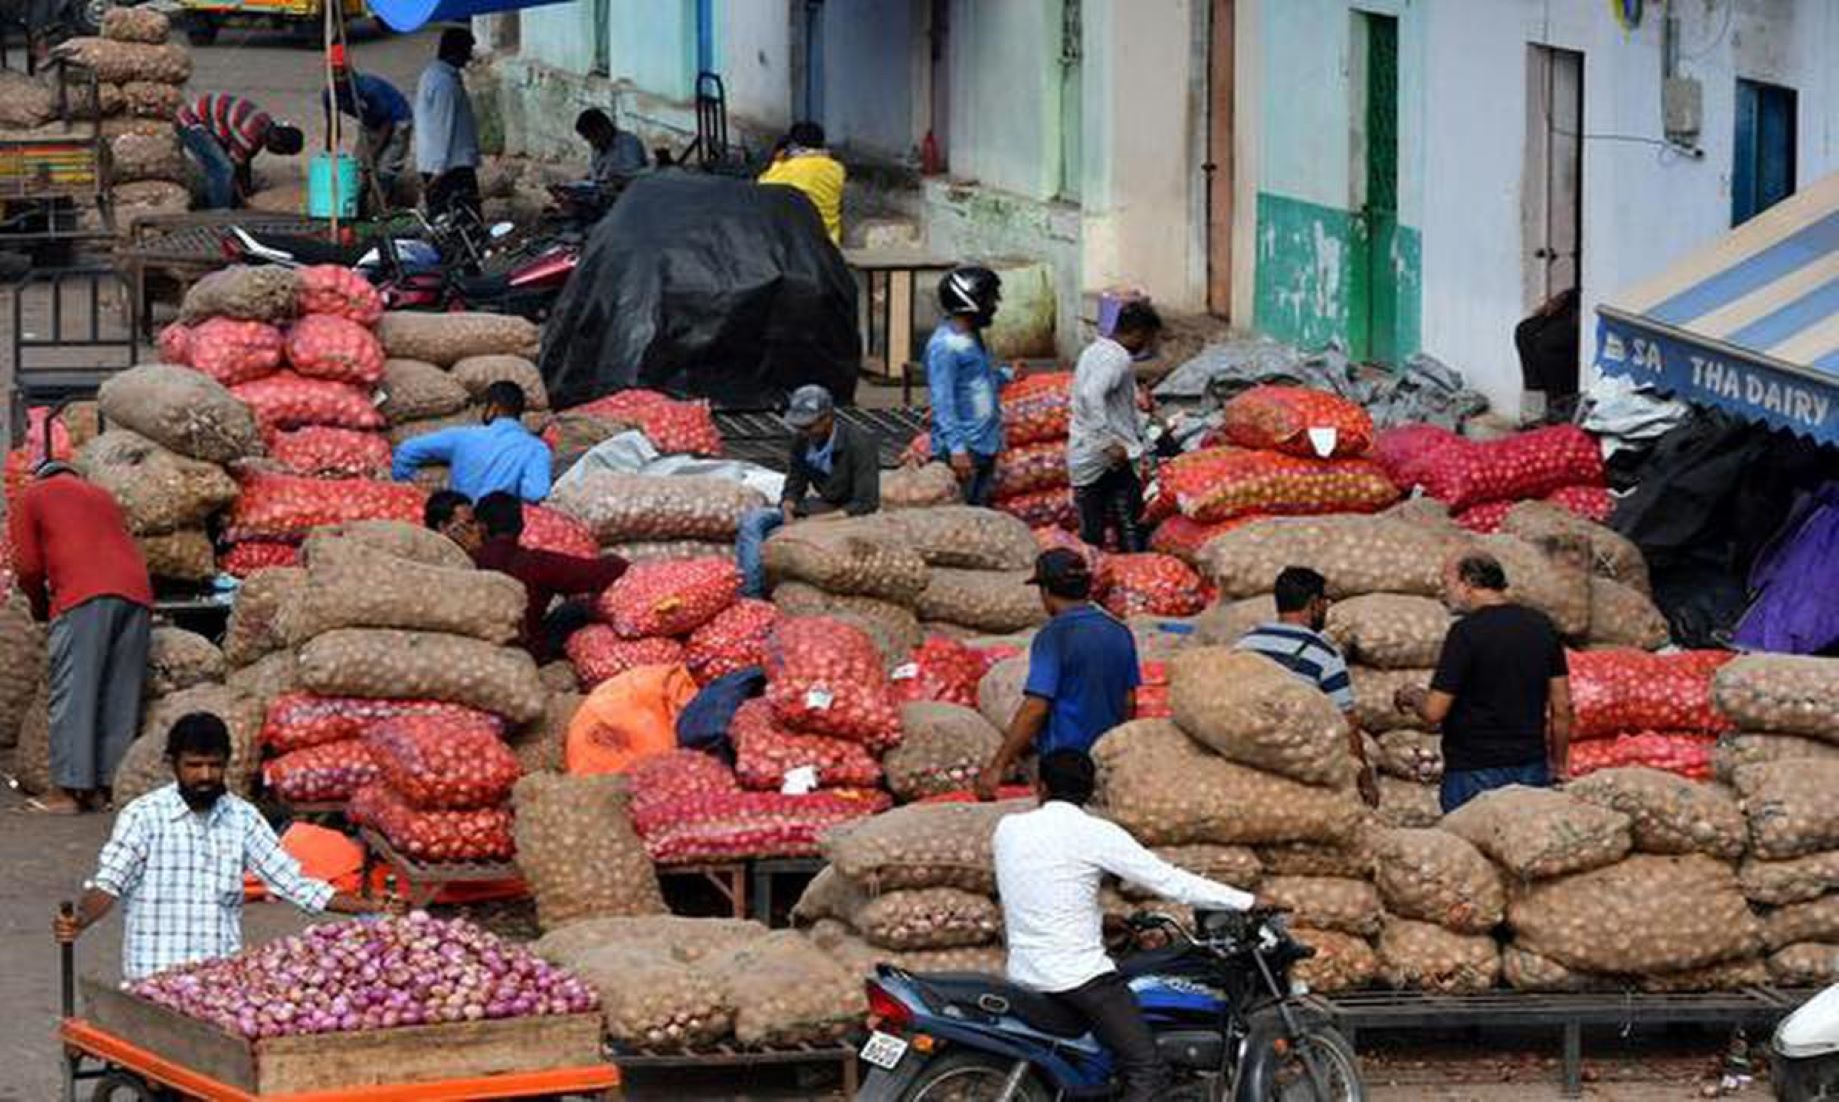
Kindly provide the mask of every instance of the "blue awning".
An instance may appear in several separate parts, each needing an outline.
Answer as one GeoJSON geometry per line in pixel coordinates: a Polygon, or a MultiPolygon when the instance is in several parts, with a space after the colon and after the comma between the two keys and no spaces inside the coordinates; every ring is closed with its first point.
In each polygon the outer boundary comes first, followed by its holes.
{"type": "Polygon", "coordinates": [[[1839,173],[1780,203],[1651,280],[1599,305],[1597,366],[1607,374],[1623,376],[1685,400],[1707,404],[1829,444],[1839,444],[1839,173]]]}

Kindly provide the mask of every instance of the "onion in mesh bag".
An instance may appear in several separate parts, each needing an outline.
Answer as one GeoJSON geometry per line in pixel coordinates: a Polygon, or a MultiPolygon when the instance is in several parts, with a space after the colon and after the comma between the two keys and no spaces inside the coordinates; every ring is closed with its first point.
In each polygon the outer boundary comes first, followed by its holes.
{"type": "Polygon", "coordinates": [[[827,617],[801,617],[781,621],[769,639],[767,648],[768,700],[777,719],[796,730],[847,738],[874,747],[888,747],[899,740],[899,716],[889,692],[879,653],[865,633],[827,617]]]}
{"type": "Polygon", "coordinates": [[[696,559],[682,562],[636,563],[601,594],[597,602],[597,612],[623,639],[686,635],[710,621],[736,601],[742,579],[732,559],[696,559]]]}

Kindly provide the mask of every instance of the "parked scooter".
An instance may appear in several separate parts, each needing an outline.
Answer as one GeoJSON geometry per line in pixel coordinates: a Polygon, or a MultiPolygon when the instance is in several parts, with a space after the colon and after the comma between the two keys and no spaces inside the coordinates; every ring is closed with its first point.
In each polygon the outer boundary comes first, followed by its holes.
{"type": "Polygon", "coordinates": [[[1784,1102],[1810,1102],[1839,1099],[1839,984],[1820,992],[1779,1023],[1771,1043],[1772,1068],[1770,1077],[1776,1097],[1784,1102]]]}
{"type": "MultiPolygon", "coordinates": [[[[1280,917],[1268,910],[1195,912],[1195,932],[1162,915],[1136,914],[1129,923],[1137,933],[1159,931],[1170,939],[1167,947],[1125,956],[1118,967],[1136,995],[1174,1080],[1165,1098],[1199,1102],[1364,1102],[1365,1092],[1354,1050],[1330,1023],[1300,1002],[1292,988],[1291,968],[1315,952],[1292,938],[1280,917]]],[[[1061,1097],[1105,1096],[1112,1078],[1112,1055],[1099,1045],[1080,1016],[1056,1000],[990,976],[970,974],[914,974],[884,963],[867,987],[872,1032],[860,1055],[871,1067],[857,1102],[923,1102],[947,1098],[964,1102],[1044,1102],[1061,1097]]]]}

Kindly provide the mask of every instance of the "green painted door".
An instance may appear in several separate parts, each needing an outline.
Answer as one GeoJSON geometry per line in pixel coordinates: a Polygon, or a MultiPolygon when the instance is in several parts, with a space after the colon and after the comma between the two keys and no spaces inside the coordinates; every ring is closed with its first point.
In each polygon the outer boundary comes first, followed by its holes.
{"type": "Polygon", "coordinates": [[[1353,258],[1354,293],[1351,297],[1350,342],[1354,356],[1376,362],[1396,362],[1400,351],[1398,343],[1400,284],[1397,260],[1399,240],[1398,195],[1398,21],[1393,17],[1362,13],[1364,40],[1363,112],[1358,120],[1363,128],[1364,163],[1360,167],[1364,180],[1364,196],[1357,227],[1358,254],[1353,258]]]}

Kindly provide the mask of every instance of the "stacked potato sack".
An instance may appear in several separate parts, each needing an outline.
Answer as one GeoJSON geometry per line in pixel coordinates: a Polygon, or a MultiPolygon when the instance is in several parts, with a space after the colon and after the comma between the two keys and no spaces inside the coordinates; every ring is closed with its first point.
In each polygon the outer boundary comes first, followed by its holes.
{"type": "MultiPolygon", "coordinates": [[[[10,570],[0,570],[0,649],[0,749],[10,748],[18,742],[23,719],[47,678],[47,665],[45,628],[33,619],[27,598],[14,587],[10,570]]],[[[7,541],[0,535],[0,546],[7,541]]]]}
{"type": "Polygon", "coordinates": [[[1461,526],[1486,535],[1498,530],[1507,511],[1519,502],[1538,499],[1598,523],[1608,520],[1613,504],[1607,492],[1600,448],[1594,439],[1576,426],[1560,425],[1517,433],[1494,441],[1476,442],[1434,425],[1407,425],[1380,434],[1376,450],[1378,460],[1401,487],[1422,489],[1428,496],[1444,503],[1461,526]]]}
{"type": "Polygon", "coordinates": [[[600,423],[601,439],[629,429],[642,432],[660,453],[719,456],[723,453],[721,438],[708,402],[678,400],[656,391],[635,388],[621,391],[566,410],[571,417],[584,418],[600,423]]]}
{"type": "MultiPolygon", "coordinates": [[[[549,405],[546,387],[530,355],[540,337],[534,324],[520,317],[482,313],[432,314],[390,311],[379,318],[375,331],[386,356],[378,401],[392,448],[412,438],[449,427],[479,424],[481,393],[495,381],[514,381],[527,400],[526,425],[537,431],[547,426],[549,405]]],[[[446,468],[435,465],[418,470],[416,482],[429,490],[446,486],[446,468]]]]}
{"type": "MultiPolygon", "coordinates": [[[[874,642],[886,669],[901,664],[925,634],[915,607],[932,582],[932,573],[922,548],[914,545],[897,519],[905,513],[880,516],[811,519],[786,526],[772,536],[764,546],[764,560],[773,601],[783,616],[830,616],[866,632],[874,642]]],[[[1012,562],[1015,551],[1012,530],[997,524],[968,546],[966,560],[983,566],[995,561],[1012,562]]],[[[942,513],[943,520],[927,520],[929,526],[951,521],[950,510],[911,510],[914,517],[942,513]]],[[[1022,615],[1018,607],[1001,603],[988,612],[1022,615]]],[[[979,518],[1001,517],[988,510],[975,510],[979,518]]],[[[971,532],[969,524],[957,524],[954,531],[971,532]]]]}
{"type": "Polygon", "coordinates": [[[1738,873],[1743,892],[1752,903],[1766,908],[1762,918],[1772,980],[1786,986],[1822,986],[1839,978],[1839,824],[1832,788],[1839,776],[1839,659],[1749,654],[1731,661],[1715,675],[1713,693],[1718,708],[1746,734],[1732,736],[1720,752],[1720,766],[1729,769],[1747,821],[1751,851],[1738,873]]]}
{"type": "Polygon", "coordinates": [[[1569,767],[1573,778],[1614,766],[1647,766],[1701,781],[1713,777],[1713,756],[1719,735],[1733,728],[1712,700],[1713,677],[1733,656],[1726,652],[1701,651],[1652,654],[1628,648],[1573,652],[1568,659],[1574,718],[1569,767]]]}
{"type": "Polygon", "coordinates": [[[698,558],[637,563],[597,598],[596,608],[600,621],[576,631],[566,642],[566,651],[583,691],[637,666],[684,664],[700,684],[763,662],[765,641],[777,617],[777,610],[765,601],[739,600],[740,576],[731,558],[698,558]]]}
{"type": "Polygon", "coordinates": [[[1035,539],[1025,523],[1000,511],[957,505],[889,513],[869,520],[872,526],[887,527],[893,543],[910,548],[923,561],[926,583],[913,600],[913,611],[923,629],[970,635],[1006,635],[1039,627],[1047,620],[1038,590],[1026,584],[1036,555],[1035,539]]]}
{"type": "Polygon", "coordinates": [[[1498,982],[1502,954],[1492,934],[1504,917],[1507,901],[1505,886],[1497,869],[1474,845],[1455,834],[1439,829],[1380,829],[1370,834],[1376,884],[1385,912],[1377,943],[1380,979],[1392,988],[1458,993],[1486,990],[1498,982]]]}
{"type": "Polygon", "coordinates": [[[594,471],[559,488],[548,501],[549,508],[578,522],[604,551],[618,554],[634,563],[661,559],[732,558],[734,539],[740,517],[749,509],[765,505],[765,497],[759,491],[729,480],[699,476],[651,476],[594,471]]]}

